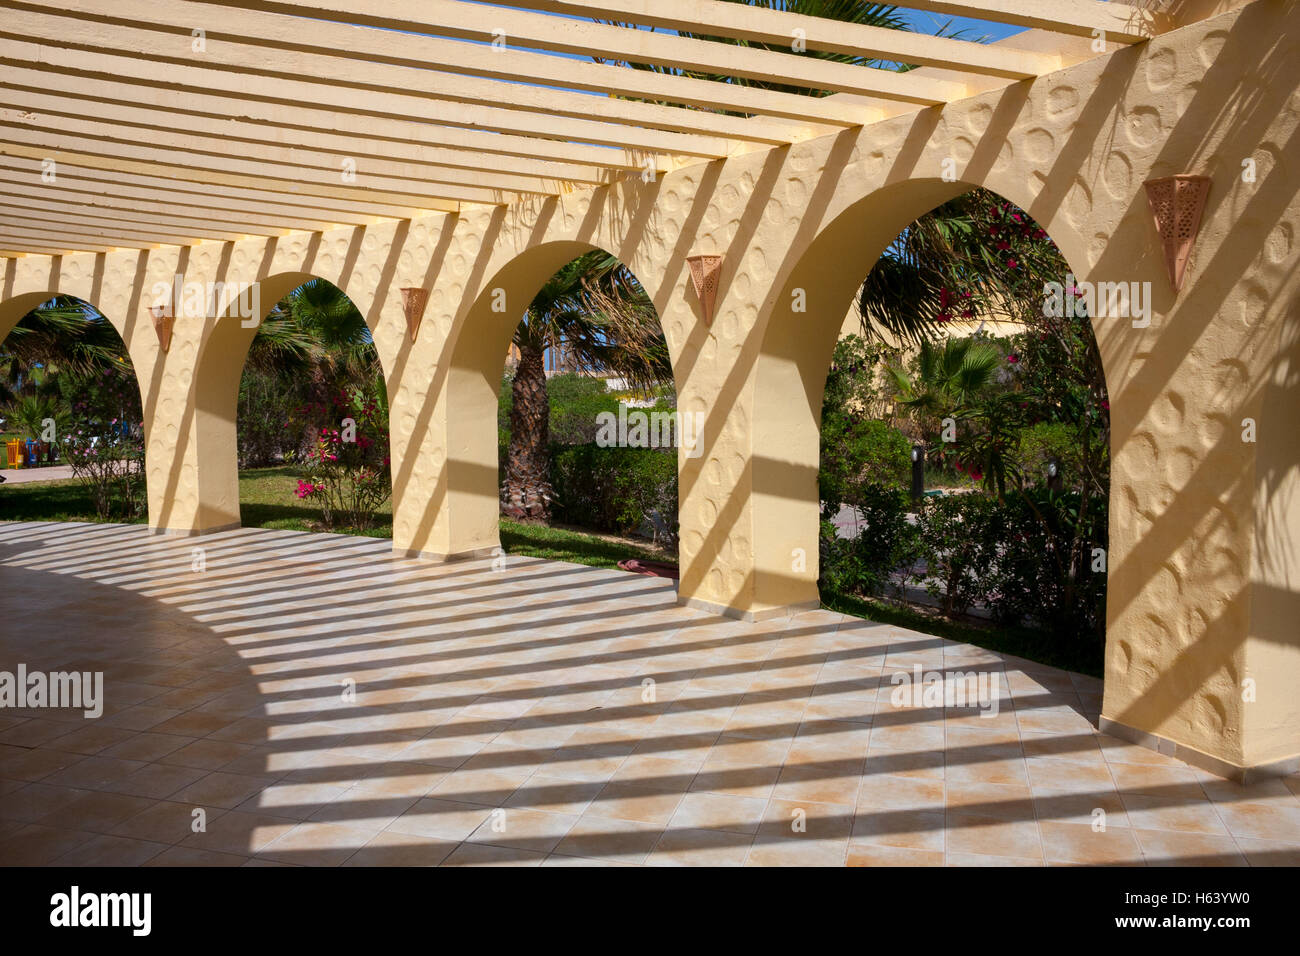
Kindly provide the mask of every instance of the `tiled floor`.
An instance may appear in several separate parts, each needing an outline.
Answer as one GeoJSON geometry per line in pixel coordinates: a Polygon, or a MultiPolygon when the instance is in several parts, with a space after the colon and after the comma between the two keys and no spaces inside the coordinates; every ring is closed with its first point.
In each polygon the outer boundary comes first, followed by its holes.
{"type": "Polygon", "coordinates": [[[811,865],[1300,864],[1300,777],[1242,788],[1094,731],[1100,683],[933,637],[820,611],[755,625],[676,607],[671,584],[660,580],[526,559],[439,564],[392,559],[387,541],[251,529],[194,539],[158,538],[139,527],[4,523],[0,528],[0,669],[103,671],[107,703],[98,721],[71,710],[0,710],[0,864],[262,865],[605,864],[811,865]],[[894,706],[892,676],[914,667],[991,674],[1003,693],[996,717],[972,707],[894,706]]]}

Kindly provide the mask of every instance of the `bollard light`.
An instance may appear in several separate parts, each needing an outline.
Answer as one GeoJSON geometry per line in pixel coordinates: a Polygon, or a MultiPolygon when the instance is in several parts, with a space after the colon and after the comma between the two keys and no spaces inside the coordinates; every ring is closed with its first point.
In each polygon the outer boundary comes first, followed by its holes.
{"type": "Polygon", "coordinates": [[[1048,487],[1049,491],[1060,492],[1063,487],[1063,480],[1060,467],[1060,462],[1056,459],[1049,459],[1047,469],[1048,487]]]}
{"type": "Polygon", "coordinates": [[[911,494],[913,501],[920,501],[924,494],[924,446],[915,443],[911,450],[912,471],[911,494]]]}

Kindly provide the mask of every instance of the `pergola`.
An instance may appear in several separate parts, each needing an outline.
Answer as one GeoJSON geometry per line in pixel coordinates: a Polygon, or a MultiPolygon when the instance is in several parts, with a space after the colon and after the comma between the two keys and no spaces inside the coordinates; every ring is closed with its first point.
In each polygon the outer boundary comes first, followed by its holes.
{"type": "Polygon", "coordinates": [[[54,292],[91,301],[123,333],[144,397],[151,528],[194,535],[239,525],[234,426],[239,373],[256,325],[229,304],[188,312],[166,290],[184,284],[252,289],[263,311],[306,278],[322,276],[345,290],[367,319],[385,370],[392,414],[395,550],[441,560],[497,548],[496,392],[512,329],[537,288],[560,264],[593,247],[619,255],[653,296],[672,354],[680,408],[705,416],[703,454],[680,457],[681,602],[752,619],[817,604],[817,431],[824,375],[847,304],[868,268],[909,221],[976,185],[1002,193],[1047,228],[1081,280],[1146,284],[1150,321],[1096,323],[1112,401],[1112,485],[1105,727],[1227,775],[1295,770],[1299,756],[1300,457],[1296,444],[1296,230],[1300,228],[1300,175],[1293,160],[1300,53],[1300,9],[1294,1],[1194,0],[1139,5],[1073,0],[907,0],[905,7],[1029,28],[992,44],[829,21],[716,0],[538,0],[505,7],[455,0],[168,0],[6,0],[0,6],[0,335],[54,292]],[[874,61],[850,62],[799,55],[806,49],[874,61]]]}
{"type": "Polygon", "coordinates": [[[1029,46],[994,45],[837,22],[723,2],[537,2],[509,8],[446,0],[406,4],[374,2],[114,2],[7,2],[1,46],[4,99],[0,145],[7,199],[0,211],[5,252],[50,254],[230,240],[410,218],[563,193],[834,133],[1044,75],[1099,53],[1076,37],[1105,37],[1098,49],[1136,44],[1155,29],[1156,18],[1128,5],[1081,0],[912,3],[914,8],[1052,30],[1029,46]],[[928,67],[906,73],[790,54],[799,43],[807,49],[928,67]],[[42,182],[31,175],[33,163],[56,162],[57,180],[42,182]],[[652,31],[646,27],[667,27],[747,45],[652,31]],[[799,90],[776,91],[728,82],[735,77],[799,90]]]}

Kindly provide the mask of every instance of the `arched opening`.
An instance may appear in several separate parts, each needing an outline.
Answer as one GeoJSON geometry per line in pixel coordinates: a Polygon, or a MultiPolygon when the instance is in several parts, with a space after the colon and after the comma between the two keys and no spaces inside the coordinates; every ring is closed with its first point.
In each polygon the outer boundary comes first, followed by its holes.
{"type": "Polygon", "coordinates": [[[144,519],[147,511],[145,452],[147,441],[142,392],[135,368],[119,329],[91,303],[70,295],[43,292],[14,297],[0,306],[0,436],[4,437],[0,468],[14,469],[9,479],[25,484],[38,482],[45,491],[40,495],[27,494],[6,503],[4,518],[29,520],[75,518],[133,522],[144,519]]]}
{"type": "Polygon", "coordinates": [[[973,204],[971,184],[918,180],[887,187],[847,208],[828,225],[801,257],[776,300],[760,356],[755,393],[755,487],[756,597],[765,605],[810,605],[822,599],[823,562],[852,558],[834,571],[858,581],[847,589],[873,595],[886,591],[936,604],[953,617],[976,606],[1005,620],[1041,617],[1051,600],[1078,611],[1085,603],[1099,638],[1086,655],[1067,658],[1076,669],[1101,670],[1109,477],[1109,405],[1101,361],[1082,295],[1074,296],[1073,236],[1059,246],[1021,209],[989,192],[973,204]],[[1017,292],[1022,310],[1017,329],[990,329],[989,299],[965,299],[961,270],[1035,273],[1017,292]],[[1035,605],[1027,585],[1031,568],[989,587],[981,562],[1019,567],[1024,557],[1006,543],[1031,529],[1045,550],[1037,564],[1065,560],[1056,591],[1035,605]],[[962,499],[910,501],[913,446],[932,479],[958,493],[975,490],[996,502],[996,513],[982,526],[962,499]],[[918,223],[932,230],[937,219],[954,231],[942,253],[971,260],[940,268],[915,260],[918,223]],[[885,345],[841,344],[852,302],[865,296],[875,304],[868,316],[885,345]],[[842,409],[831,426],[842,447],[829,449],[820,439],[826,400],[876,403],[861,414],[842,409]],[[1057,282],[1074,318],[1049,318],[1042,279],[1057,282]],[[1070,417],[1094,444],[1069,461],[1061,448],[1079,434],[1062,424],[1070,417]],[[941,564],[930,573],[922,562],[910,576],[884,566],[922,553],[941,564]],[[847,522],[821,510],[828,493],[854,498],[847,522]],[[1092,523],[1080,519],[1078,538],[1055,526],[1080,502],[1092,523]],[[1017,261],[1023,240],[1043,247],[1042,262],[1017,261]],[[926,334],[908,339],[908,307],[929,318],[911,325],[926,334]],[[924,538],[913,551],[892,549],[919,531],[924,538]],[[980,247],[1007,258],[993,262],[973,258],[980,247]],[[1049,377],[1053,361],[1074,361],[1078,367],[1059,368],[1055,382],[1049,377]],[[973,228],[1005,230],[1003,235],[968,235],[973,228]],[[919,339],[938,331],[938,342],[921,349],[919,339]],[[1014,497],[1022,527],[1007,516],[1014,497]],[[868,429],[859,426],[872,417],[889,420],[868,429]],[[802,566],[790,558],[801,553],[809,558],[802,566]],[[1045,474],[1052,458],[1059,477],[1045,474]],[[1005,592],[1018,587],[1018,603],[1005,592]]]}
{"type": "Polygon", "coordinates": [[[205,532],[244,524],[298,530],[353,530],[382,535],[388,531],[391,491],[386,383],[367,320],[342,290],[318,276],[287,272],[261,281],[250,290],[237,290],[200,350],[196,377],[201,525],[205,532]]]}
{"type": "MultiPolygon", "coordinates": [[[[490,280],[464,320],[449,368],[448,456],[444,470],[448,492],[441,513],[454,555],[505,549],[539,554],[537,524],[549,525],[556,541],[568,532],[594,532],[626,540],[627,557],[676,559],[678,425],[671,365],[655,307],[632,271],[614,256],[588,243],[549,243],[523,252],[490,280]]],[[[613,540],[605,549],[611,564],[621,545],[613,540]]],[[[560,542],[557,550],[565,553],[577,538],[560,542]]]]}

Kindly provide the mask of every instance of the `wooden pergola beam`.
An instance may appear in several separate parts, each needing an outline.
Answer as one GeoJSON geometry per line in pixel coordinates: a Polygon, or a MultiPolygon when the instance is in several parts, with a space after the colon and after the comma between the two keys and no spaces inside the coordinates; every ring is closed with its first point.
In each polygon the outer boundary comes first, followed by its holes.
{"type": "Polygon", "coordinates": [[[0,166],[0,193],[38,208],[52,207],[130,221],[165,222],[196,227],[214,227],[245,234],[273,236],[295,231],[318,232],[341,226],[369,224],[369,219],[349,223],[300,217],[291,219],[252,212],[184,204],[173,200],[168,193],[153,191],[154,200],[143,199],[139,193],[129,198],[120,194],[131,187],[120,186],[109,193],[102,183],[73,179],[62,173],[58,185],[18,181],[15,170],[0,166]]]}
{"type": "MultiPolygon", "coordinates": [[[[136,58],[78,53],[78,64],[95,67],[95,75],[64,72],[56,67],[17,65],[12,42],[0,38],[0,61],[6,65],[0,76],[0,91],[23,91],[23,102],[67,113],[69,104],[77,104],[84,113],[87,102],[93,103],[97,116],[112,116],[142,126],[142,120],[127,118],[157,111],[151,118],[189,124],[185,128],[208,133],[232,127],[259,141],[340,150],[356,155],[377,155],[427,164],[432,169],[456,169],[533,180],[549,193],[558,183],[606,184],[618,168],[452,148],[427,143],[440,129],[429,124],[368,113],[317,107],[298,100],[287,124],[283,102],[249,96],[236,75],[220,71],[190,71],[136,58]],[[177,80],[192,78],[204,87],[178,87],[177,80]],[[30,94],[63,99],[32,100],[30,94]],[[104,104],[120,108],[102,112],[104,104]]],[[[15,96],[0,92],[5,99],[19,102],[15,96]]]]}
{"type": "Polygon", "coordinates": [[[109,235],[90,229],[64,229],[57,226],[39,225],[34,227],[21,220],[16,221],[7,217],[0,217],[0,233],[5,237],[0,243],[7,243],[11,240],[24,240],[30,243],[44,243],[50,240],[66,244],[61,247],[67,251],[109,251],[113,249],[155,249],[164,244],[191,245],[190,241],[180,240],[175,242],[165,239],[143,241],[139,239],[128,238],[115,234],[109,235]]]}
{"type": "Polygon", "coordinates": [[[137,217],[133,218],[109,217],[89,214],[77,209],[67,210],[50,203],[0,201],[0,223],[13,222],[30,223],[33,229],[48,224],[61,229],[91,229],[122,238],[139,238],[157,242],[190,245],[203,240],[227,241],[240,241],[248,237],[248,233],[223,231],[207,226],[196,228],[137,217]]]}
{"type": "MultiPolygon", "coordinates": [[[[588,144],[715,159],[729,154],[733,145],[725,138],[701,132],[680,132],[545,113],[436,98],[443,81],[426,70],[383,64],[353,64],[337,56],[287,51],[272,62],[284,76],[268,77],[265,48],[228,41],[219,44],[214,40],[211,54],[179,68],[196,77],[190,84],[200,90],[209,86],[204,77],[223,69],[237,70],[244,94],[321,105],[362,100],[378,105],[376,112],[419,119],[436,125],[476,133],[461,140],[468,148],[476,138],[478,148],[528,155],[545,155],[537,140],[557,140],[565,144],[588,144]],[[366,90],[362,84],[380,83],[403,92],[366,90]],[[489,133],[507,133],[512,138],[495,145],[489,133]],[[429,87],[431,95],[416,96],[404,91],[429,87]]],[[[170,39],[153,31],[117,26],[107,27],[19,10],[6,18],[12,26],[46,44],[73,47],[96,36],[119,52],[132,56],[157,55],[160,40],[170,39]]],[[[80,52],[68,57],[62,68],[81,71],[86,69],[80,52]]],[[[689,111],[674,110],[693,124],[702,125],[702,117],[689,111]]],[[[748,138],[773,144],[784,140],[777,136],[762,137],[761,133],[748,138]]],[[[289,120],[292,110],[282,106],[282,116],[289,120]]],[[[498,98],[511,95],[508,88],[497,91],[498,98]]],[[[731,125],[738,128],[740,121],[730,116],[731,125]]],[[[602,107],[593,103],[593,114],[602,107]]],[[[432,137],[445,133],[431,130],[432,137]]]]}
{"type": "Polygon", "coordinates": [[[7,237],[0,242],[7,248],[0,252],[0,258],[18,258],[26,255],[59,256],[81,253],[103,254],[115,251],[115,247],[89,243],[72,247],[59,243],[12,241],[7,237]]]}
{"type": "MultiPolygon", "coordinates": [[[[222,70],[192,64],[156,64],[159,42],[167,37],[136,30],[141,36],[120,39],[140,62],[134,67],[116,62],[125,57],[108,55],[98,48],[80,48],[75,37],[89,44],[98,32],[82,21],[20,11],[8,17],[8,22],[21,23],[27,35],[41,38],[41,44],[6,39],[3,58],[28,65],[48,63],[52,47],[64,47],[68,52],[47,69],[84,75],[118,77],[120,68],[167,87],[186,80],[196,90],[226,87],[246,97],[278,101],[280,122],[293,122],[296,103],[326,106],[352,105],[357,112],[421,119],[430,124],[423,140],[462,149],[640,170],[646,153],[671,153],[716,158],[727,155],[731,147],[724,139],[541,116],[525,112],[459,104],[404,92],[372,91],[340,82],[339,74],[351,72],[346,61],[326,57],[334,78],[318,77],[316,81],[227,69],[227,83],[215,79],[222,70]],[[556,139],[557,131],[585,137],[577,140],[556,139]],[[169,78],[156,80],[159,73],[169,78]]],[[[433,82],[427,71],[392,67],[403,72],[402,81],[416,84],[433,82]]],[[[265,49],[243,50],[242,57],[266,64],[265,49]]],[[[296,58],[288,54],[274,61],[288,69],[296,58]]],[[[304,75],[312,76],[311,68],[301,64],[304,75]]],[[[356,67],[358,74],[367,72],[364,66],[356,67]]]]}
{"type": "MultiPolygon", "coordinates": [[[[245,23],[256,23],[263,34],[272,30],[285,37],[286,46],[275,47],[281,56],[309,52],[345,59],[354,49],[366,58],[349,60],[331,74],[346,81],[357,71],[368,77],[370,65],[399,64],[433,75],[424,80],[440,85],[423,91],[433,97],[457,98],[457,84],[443,74],[486,78],[504,82],[500,102],[541,111],[549,104],[543,100],[528,100],[527,87],[581,90],[647,105],[665,103],[813,123],[855,126],[874,120],[875,112],[856,104],[676,75],[669,75],[518,49],[501,49],[411,32],[379,31],[366,27],[320,20],[310,21],[310,35],[319,39],[316,45],[307,41],[302,18],[264,11],[255,4],[236,11],[223,11],[198,2],[176,0],[165,7],[136,4],[130,8],[134,27],[156,30],[151,57],[182,65],[194,65],[190,34],[193,22],[207,23],[217,39],[216,23],[235,30],[245,23]]],[[[102,10],[91,0],[71,0],[67,5],[35,0],[49,16],[61,16],[85,52],[105,51],[105,44],[93,40],[96,32],[121,21],[101,22],[102,10]],[[74,25],[88,19],[93,23],[88,32],[74,25]]],[[[250,30],[225,37],[236,42],[265,42],[250,30]]],[[[262,74],[275,68],[262,57],[262,74]]]]}
{"type": "MultiPolygon", "coordinates": [[[[84,165],[154,174],[201,183],[213,182],[276,189],[324,198],[337,197],[364,200],[367,196],[387,205],[406,207],[416,214],[424,210],[458,208],[458,202],[493,202],[492,191],[426,184],[361,173],[357,185],[343,184],[340,169],[320,169],[209,155],[197,151],[118,142],[42,131],[0,122],[0,154],[40,159],[67,160],[84,165]]],[[[508,201],[504,194],[495,201],[502,204],[508,201]]]]}
{"type": "Polygon", "coordinates": [[[131,208],[88,202],[89,198],[70,193],[62,197],[33,196],[30,189],[5,183],[0,179],[4,186],[4,194],[0,196],[0,207],[14,213],[27,212],[50,216],[51,221],[90,222],[106,225],[114,223],[123,224],[126,229],[132,224],[158,230],[177,230],[221,241],[235,241],[250,236],[275,237],[287,233],[284,227],[196,218],[154,210],[131,208]]]}
{"type": "Polygon", "coordinates": [[[201,120],[187,115],[100,103],[93,120],[77,114],[77,101],[23,91],[2,89],[0,96],[16,105],[0,106],[0,126],[9,125],[97,139],[148,142],[158,149],[195,150],[214,155],[330,170],[337,177],[342,163],[350,159],[355,166],[359,183],[370,175],[433,184],[431,192],[450,187],[468,190],[460,195],[448,192],[447,197],[471,201],[494,202],[499,194],[548,195],[554,191],[542,188],[541,181],[498,175],[477,176],[462,170],[445,170],[418,162],[387,158],[386,151],[371,146],[363,150],[348,150],[356,141],[329,142],[329,150],[251,139],[259,130],[237,120],[201,120]],[[58,105],[60,112],[49,111],[50,105],[58,105]]]}
{"type": "MultiPolygon", "coordinates": [[[[82,190],[92,190],[107,196],[123,196],[146,200],[157,199],[170,205],[258,212],[286,222],[295,222],[304,217],[333,225],[369,225],[385,219],[408,219],[414,212],[410,207],[389,205],[370,200],[360,201],[335,197],[325,200],[317,196],[278,191],[273,188],[191,181],[163,177],[152,171],[101,168],[79,164],[65,157],[57,166],[57,182],[49,188],[62,189],[69,183],[82,190]]],[[[29,183],[41,182],[42,158],[28,155],[7,156],[0,152],[0,170],[8,179],[16,176],[29,183]]]]}
{"type": "MultiPolygon", "coordinates": [[[[279,0],[277,7],[305,17],[489,43],[503,35],[507,46],[665,66],[701,73],[755,79],[814,90],[862,93],[922,105],[938,105],[965,95],[963,84],[892,71],[605,24],[451,0],[427,0],[398,7],[387,0],[279,0]]],[[[253,5],[239,0],[197,0],[198,5],[210,7],[214,30],[240,16],[232,10],[253,5]]],[[[115,12],[126,6],[134,17],[134,5],[144,0],[115,0],[115,12]]],[[[171,0],[165,10],[195,5],[181,0],[171,0]]],[[[93,0],[69,0],[75,10],[93,0]]],[[[56,3],[60,0],[38,0],[42,3],[56,3]]]]}
{"type": "Polygon", "coordinates": [[[780,10],[716,0],[515,0],[514,6],[543,11],[596,18],[769,44],[792,45],[797,36],[811,50],[878,59],[1014,79],[1033,77],[1061,68],[1061,57],[1002,45],[993,45],[796,14],[780,10]]]}

